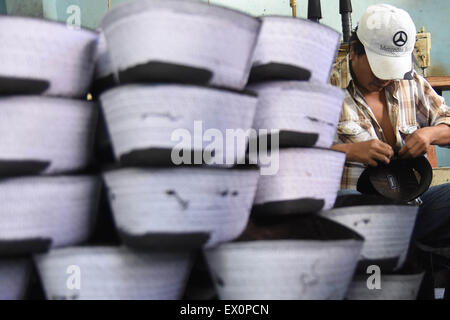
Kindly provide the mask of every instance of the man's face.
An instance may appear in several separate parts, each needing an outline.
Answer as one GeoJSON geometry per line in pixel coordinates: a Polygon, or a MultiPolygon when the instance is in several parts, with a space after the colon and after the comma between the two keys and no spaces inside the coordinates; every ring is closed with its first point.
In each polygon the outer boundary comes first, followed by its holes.
{"type": "Polygon", "coordinates": [[[358,85],[363,92],[364,93],[372,93],[381,91],[391,83],[391,80],[382,80],[376,77],[373,73],[370,67],[366,54],[358,56],[352,49],[350,55],[351,59],[352,69],[356,79],[358,85]]]}

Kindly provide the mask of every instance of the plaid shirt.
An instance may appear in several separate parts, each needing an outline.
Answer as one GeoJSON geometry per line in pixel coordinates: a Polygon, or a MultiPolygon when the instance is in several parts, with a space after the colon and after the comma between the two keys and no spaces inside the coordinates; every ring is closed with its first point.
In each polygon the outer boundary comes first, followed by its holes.
{"type": "MultiPolygon", "coordinates": [[[[393,81],[385,90],[390,119],[393,126],[396,139],[395,151],[399,151],[405,143],[404,138],[418,129],[424,127],[442,124],[450,125],[450,109],[445,103],[444,99],[438,95],[426,80],[414,71],[414,80],[393,81]]],[[[337,62],[332,75],[331,83],[347,89],[336,133],[334,144],[351,143],[360,142],[373,139],[378,139],[386,142],[382,129],[360,91],[355,85],[351,77],[348,66],[348,57],[337,62]]],[[[346,162],[341,183],[341,189],[356,189],[357,180],[366,166],[355,162],[346,162]]]]}

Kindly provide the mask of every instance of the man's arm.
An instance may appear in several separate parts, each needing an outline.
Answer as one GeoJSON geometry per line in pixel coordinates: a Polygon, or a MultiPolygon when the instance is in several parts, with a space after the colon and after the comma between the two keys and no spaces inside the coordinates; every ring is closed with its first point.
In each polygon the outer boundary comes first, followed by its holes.
{"type": "Polygon", "coordinates": [[[422,128],[417,130],[413,133],[405,138],[405,145],[399,152],[399,156],[404,158],[417,157],[426,153],[430,145],[450,146],[450,108],[446,105],[443,97],[439,96],[428,82],[416,72],[414,72],[414,79],[418,95],[416,101],[416,106],[418,114],[424,115],[428,115],[426,120],[419,121],[422,128]]]}
{"type": "Polygon", "coordinates": [[[438,124],[440,125],[429,127],[425,127],[417,130],[412,134],[406,137],[405,141],[405,145],[399,152],[399,156],[403,158],[414,158],[425,154],[427,151],[430,145],[450,145],[450,126],[446,124],[438,124]]]}
{"type": "Polygon", "coordinates": [[[389,164],[390,160],[394,154],[394,152],[391,146],[377,139],[372,140],[354,143],[336,144],[331,147],[332,150],[340,151],[346,153],[347,161],[353,161],[358,162],[372,166],[377,166],[377,161],[389,164]]]}

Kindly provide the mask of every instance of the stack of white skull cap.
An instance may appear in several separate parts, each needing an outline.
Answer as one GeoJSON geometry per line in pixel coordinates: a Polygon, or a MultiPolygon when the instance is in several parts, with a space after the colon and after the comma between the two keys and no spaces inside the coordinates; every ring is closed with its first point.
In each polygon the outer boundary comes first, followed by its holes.
{"type": "Polygon", "coordinates": [[[0,17],[0,40],[2,47],[0,54],[0,142],[0,261],[0,299],[21,299],[26,297],[31,273],[31,254],[45,252],[50,249],[76,245],[86,242],[90,236],[95,219],[101,183],[99,177],[87,171],[91,163],[98,109],[97,105],[87,100],[95,64],[95,53],[98,33],[82,29],[77,30],[58,23],[35,19],[18,17],[0,17]]]}

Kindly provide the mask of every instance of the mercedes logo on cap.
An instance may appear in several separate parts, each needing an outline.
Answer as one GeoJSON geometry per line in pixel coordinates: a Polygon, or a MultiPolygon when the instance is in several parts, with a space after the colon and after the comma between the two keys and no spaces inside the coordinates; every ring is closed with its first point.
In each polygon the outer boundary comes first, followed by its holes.
{"type": "Polygon", "coordinates": [[[407,41],[408,37],[405,31],[400,31],[396,33],[393,38],[393,41],[396,46],[401,47],[405,45],[407,41]]]}

